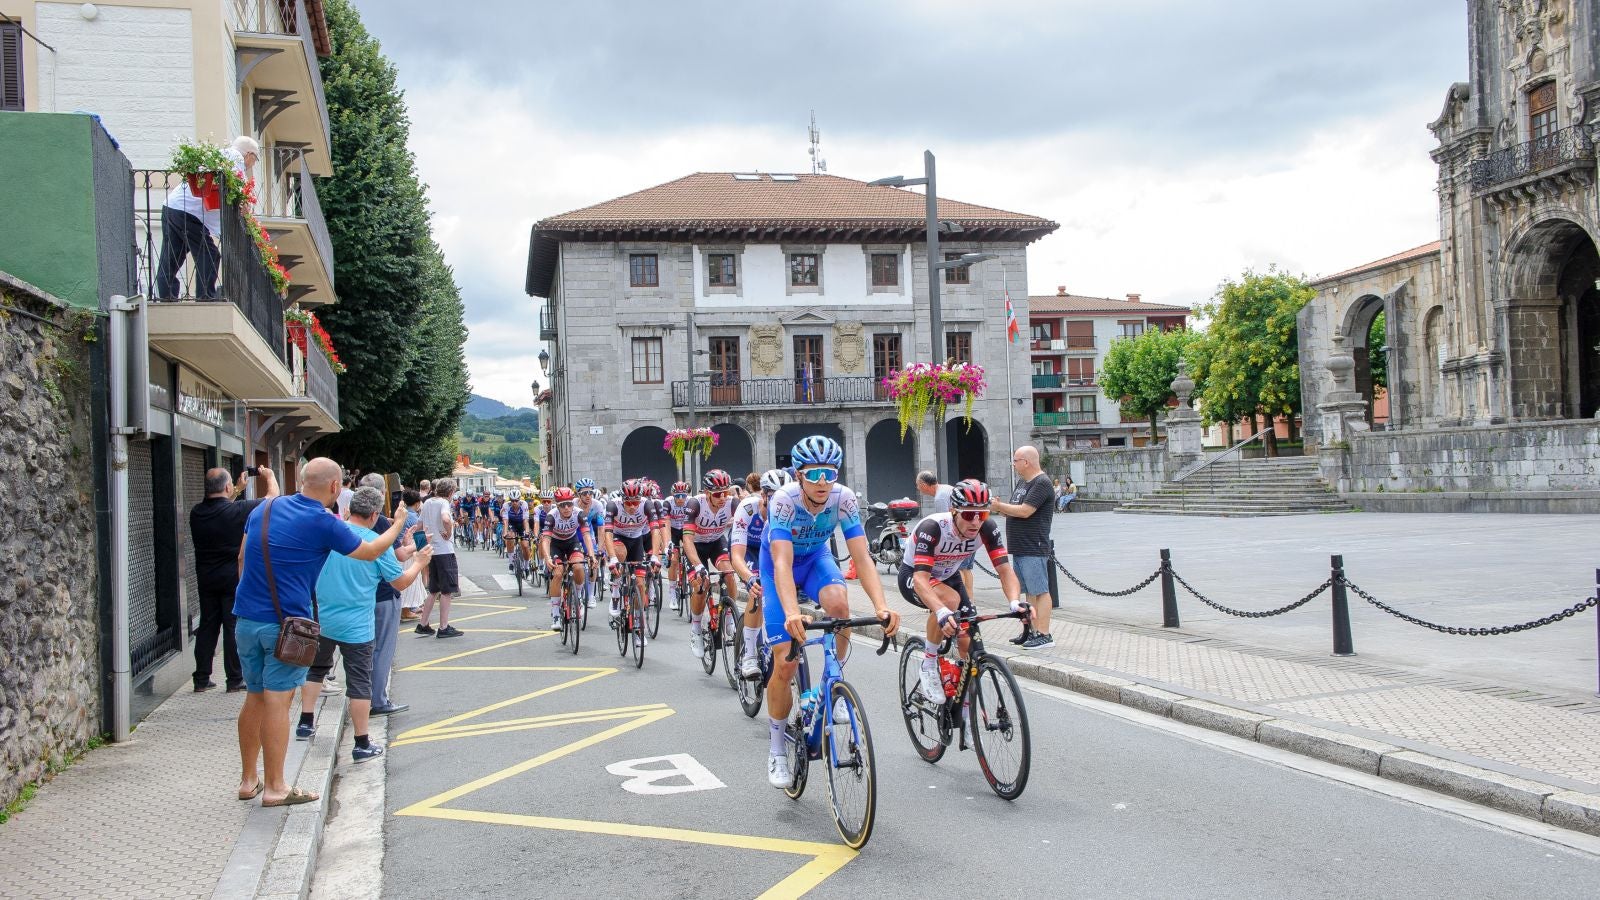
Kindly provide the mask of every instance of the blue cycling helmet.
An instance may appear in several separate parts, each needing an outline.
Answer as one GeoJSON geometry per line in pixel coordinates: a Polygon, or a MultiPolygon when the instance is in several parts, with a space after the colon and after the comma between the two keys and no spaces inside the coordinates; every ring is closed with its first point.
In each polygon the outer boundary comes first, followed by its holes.
{"type": "Polygon", "coordinates": [[[592,491],[596,489],[596,484],[592,478],[579,478],[574,486],[576,491],[590,490],[592,491]]]}
{"type": "Polygon", "coordinates": [[[814,465],[841,466],[843,459],[843,450],[836,441],[821,435],[814,435],[802,439],[792,447],[791,458],[796,469],[814,465]]]}

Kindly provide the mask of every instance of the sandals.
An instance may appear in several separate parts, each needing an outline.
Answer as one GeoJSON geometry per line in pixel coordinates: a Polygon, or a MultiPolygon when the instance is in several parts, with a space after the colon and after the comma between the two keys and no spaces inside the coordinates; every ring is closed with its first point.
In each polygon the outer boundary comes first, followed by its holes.
{"type": "Polygon", "coordinates": [[[272,807],[289,806],[313,802],[321,798],[317,795],[305,792],[293,787],[290,792],[283,798],[277,801],[263,801],[261,805],[265,807],[272,807]]]}
{"type": "Polygon", "coordinates": [[[254,788],[253,792],[247,793],[239,793],[237,796],[240,801],[246,801],[254,799],[262,794],[264,790],[264,782],[258,779],[254,788]]]}

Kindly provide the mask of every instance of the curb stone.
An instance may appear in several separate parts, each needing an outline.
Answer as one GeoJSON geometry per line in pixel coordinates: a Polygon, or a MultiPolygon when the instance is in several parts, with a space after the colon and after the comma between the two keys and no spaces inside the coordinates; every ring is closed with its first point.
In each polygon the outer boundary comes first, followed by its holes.
{"type": "MultiPolygon", "coordinates": [[[[1213,730],[1504,811],[1578,832],[1600,836],[1600,796],[1571,791],[1373,740],[1192,697],[1128,679],[1004,650],[990,650],[991,654],[1004,659],[1016,676],[1192,725],[1213,730]]],[[[882,628],[868,626],[857,631],[881,642],[882,628]]]]}

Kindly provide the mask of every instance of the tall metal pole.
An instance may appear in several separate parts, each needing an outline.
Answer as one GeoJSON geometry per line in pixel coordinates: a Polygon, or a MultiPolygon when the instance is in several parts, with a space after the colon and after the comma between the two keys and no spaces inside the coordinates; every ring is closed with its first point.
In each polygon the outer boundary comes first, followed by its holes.
{"type": "MultiPolygon", "coordinates": [[[[695,316],[692,310],[687,313],[687,338],[686,357],[687,363],[688,427],[691,431],[696,427],[695,372],[695,316]]],[[[698,484],[693,471],[693,453],[685,456],[682,475],[684,480],[690,483],[692,493],[698,484]]]]}
{"type": "MultiPolygon", "coordinates": [[[[930,361],[937,365],[943,361],[942,313],[940,299],[940,263],[943,259],[940,249],[935,170],[935,158],[930,149],[924,153],[925,166],[926,214],[929,312],[930,320],[930,361]]],[[[940,483],[949,483],[945,463],[946,430],[944,421],[937,421],[934,439],[935,461],[935,475],[940,483]]]]}
{"type": "MultiPolygon", "coordinates": [[[[1011,351],[1013,342],[1010,335],[1009,320],[1008,316],[1005,339],[1006,395],[1008,445],[1013,453],[1017,445],[1014,438],[1013,408],[1016,404],[1012,391],[1012,364],[1011,351]]],[[[1007,303],[1009,304],[1008,292],[1007,294],[1007,303]]]]}

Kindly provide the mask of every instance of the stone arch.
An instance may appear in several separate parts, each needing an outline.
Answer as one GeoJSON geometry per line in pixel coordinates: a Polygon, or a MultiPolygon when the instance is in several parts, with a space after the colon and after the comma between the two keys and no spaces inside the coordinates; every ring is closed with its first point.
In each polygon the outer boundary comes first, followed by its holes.
{"type": "MultiPolygon", "coordinates": [[[[1355,389],[1366,403],[1365,417],[1369,427],[1373,426],[1378,397],[1373,380],[1372,353],[1376,348],[1369,347],[1369,335],[1374,321],[1379,313],[1387,313],[1390,306],[1384,297],[1369,293],[1359,297],[1346,308],[1340,332],[1345,336],[1345,345],[1355,364],[1353,372],[1355,389]]],[[[1388,313],[1385,320],[1386,326],[1383,347],[1390,347],[1389,336],[1395,332],[1394,314],[1388,313]]],[[[1393,408],[1393,391],[1388,389],[1388,393],[1393,408]]],[[[1392,385],[1394,367],[1390,366],[1390,381],[1392,385]]]]}
{"type": "Polygon", "coordinates": [[[1504,285],[1507,302],[1499,326],[1509,376],[1507,387],[1511,418],[1529,420],[1593,416],[1600,407],[1600,291],[1595,285],[1600,273],[1594,227],[1577,211],[1563,210],[1561,214],[1528,220],[1515,229],[1506,243],[1504,285]]]}
{"type": "Polygon", "coordinates": [[[722,423],[711,426],[718,439],[718,445],[704,460],[701,465],[702,472],[717,468],[723,469],[736,481],[742,481],[748,473],[754,469],[754,455],[752,442],[749,433],[737,424],[722,423]]]}
{"type": "Polygon", "coordinates": [[[677,479],[676,468],[672,457],[663,447],[667,432],[658,426],[641,426],[628,434],[622,443],[619,452],[620,472],[621,478],[649,477],[661,484],[670,486],[677,479]]]}
{"type": "Polygon", "coordinates": [[[1564,260],[1586,239],[1592,245],[1600,242],[1600,230],[1575,210],[1562,210],[1561,215],[1527,219],[1514,229],[1505,243],[1504,295],[1512,300],[1553,299],[1564,260]]]}
{"type": "MultiPolygon", "coordinates": [[[[811,435],[820,435],[831,438],[843,447],[845,443],[844,431],[838,424],[829,422],[818,423],[792,423],[781,425],[777,430],[774,441],[780,466],[785,466],[791,463],[789,452],[791,447],[802,438],[811,435]]],[[[844,462],[840,468],[841,480],[848,484],[849,453],[846,453],[844,462]]]]}
{"type": "Polygon", "coordinates": [[[959,415],[945,422],[946,456],[947,473],[952,483],[967,478],[988,482],[987,456],[988,448],[988,435],[982,423],[975,418],[968,420],[959,415]]]}
{"type": "Polygon", "coordinates": [[[900,435],[900,425],[897,419],[891,418],[876,422],[868,431],[865,443],[867,477],[865,486],[866,494],[872,501],[885,501],[905,497],[916,497],[916,432],[908,429],[903,440],[900,435]]]}
{"type": "Polygon", "coordinates": [[[1446,407],[1440,394],[1441,381],[1440,368],[1446,354],[1444,339],[1443,306],[1433,306],[1421,317],[1422,355],[1418,367],[1421,377],[1421,406],[1425,416],[1435,419],[1445,416],[1446,407]]]}

